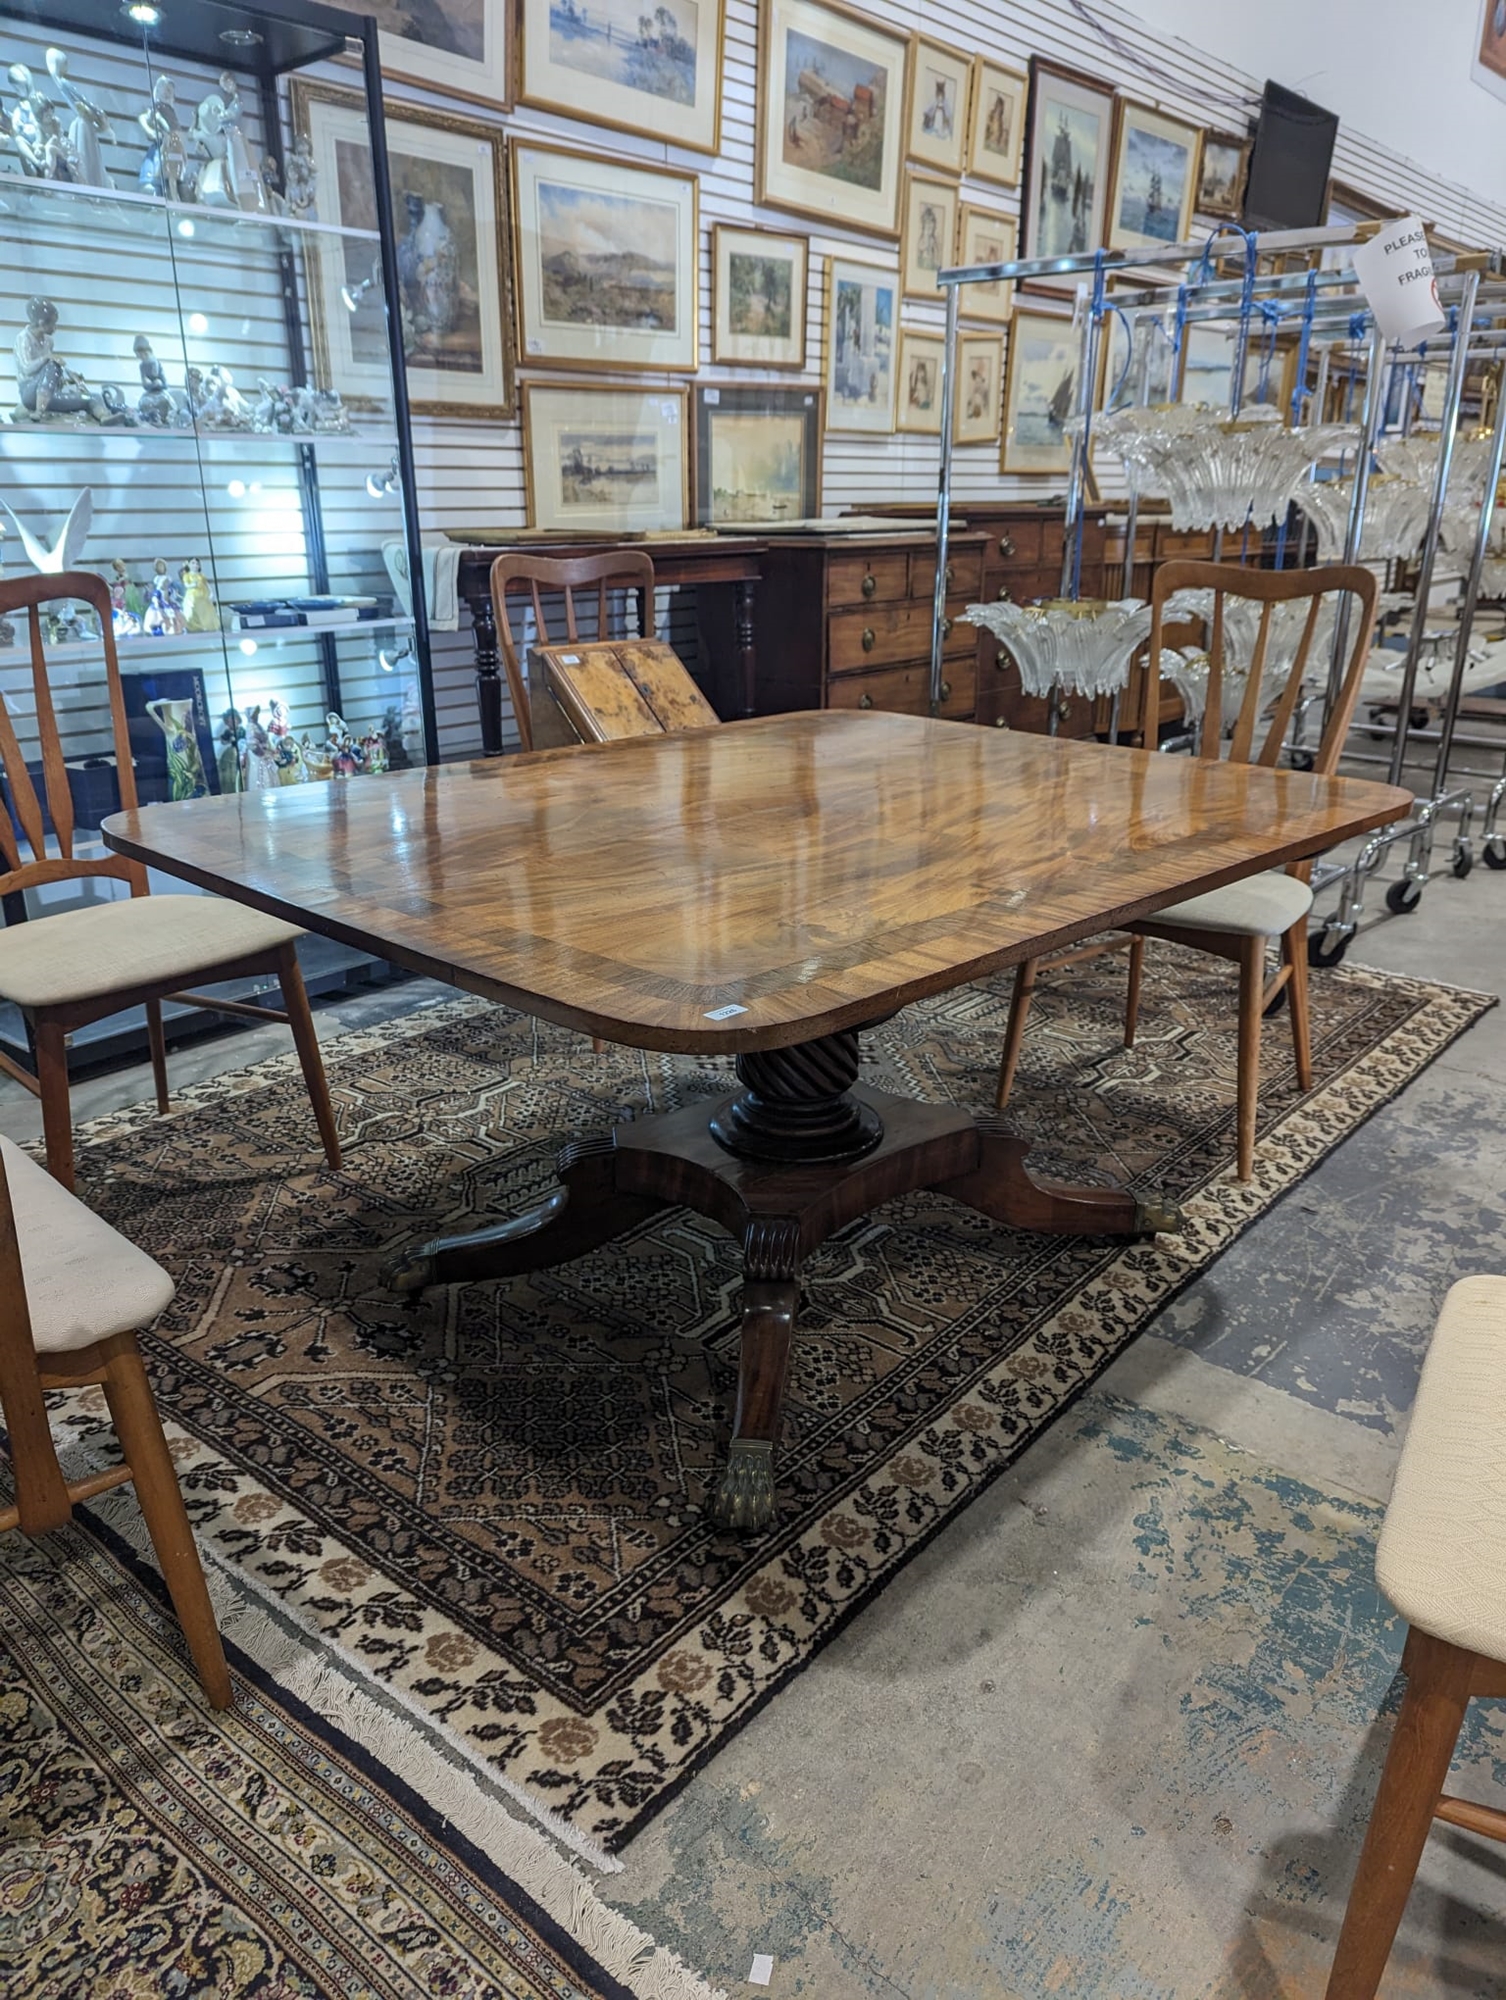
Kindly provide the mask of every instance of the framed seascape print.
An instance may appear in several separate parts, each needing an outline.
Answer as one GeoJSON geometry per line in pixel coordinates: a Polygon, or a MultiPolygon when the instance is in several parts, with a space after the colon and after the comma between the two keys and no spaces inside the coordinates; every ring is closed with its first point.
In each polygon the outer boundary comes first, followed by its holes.
{"type": "Polygon", "coordinates": [[[798,369],[805,366],[808,283],[808,239],[718,224],[712,230],[713,314],[712,358],[715,363],[798,369]]]}
{"type": "Polygon", "coordinates": [[[1009,187],[1017,186],[1020,179],[1028,83],[1026,73],[987,60],[980,55],[975,60],[967,165],[971,176],[1009,187]]]}
{"type": "Polygon", "coordinates": [[[1197,192],[1194,208],[1196,214],[1219,219],[1238,219],[1241,213],[1250,142],[1232,135],[1210,130],[1203,133],[1197,192]]]}
{"type": "Polygon", "coordinates": [[[510,108],[508,68],[510,0],[374,0],[360,10],[374,17],[380,31],[380,60],[384,73],[451,95],[502,108],[510,108]]]}
{"type": "Polygon", "coordinates": [[[1114,93],[1092,79],[1032,58],[1022,217],[1025,254],[1032,258],[1058,258],[1096,250],[1104,245],[1107,210],[1107,182],[1112,153],[1114,93]]]}
{"type": "Polygon", "coordinates": [[[694,177],[590,154],[513,143],[512,153],[520,357],[530,365],[695,371],[698,346],[698,265],[697,184],[694,177]]]}
{"type": "Polygon", "coordinates": [[[888,434],[894,430],[896,391],[896,337],[898,330],[899,276],[860,262],[831,258],[828,267],[826,406],[827,429],[888,434]]]}
{"type": "Polygon", "coordinates": [[[528,383],[522,391],[528,519],[531,526],[553,530],[622,534],[684,528],[689,500],[689,455],[685,389],[641,389],[625,385],[528,383]]]}
{"type": "Polygon", "coordinates": [[[1001,410],[1002,338],[996,334],[962,334],[959,339],[956,392],[954,397],[953,436],[957,445],[996,443],[1000,438],[1001,410]]]}
{"type": "Polygon", "coordinates": [[[1200,130],[1132,100],[1121,99],[1117,114],[1107,242],[1110,249],[1130,251],[1183,242],[1188,238],[1198,183],[1200,130]]]}
{"type": "Polygon", "coordinates": [[[829,0],[762,0],[759,6],[760,58],[758,101],[757,200],[834,223],[891,236],[896,235],[904,138],[908,38],[829,0]]]}
{"type": "Polygon", "coordinates": [[[959,176],[963,169],[968,136],[968,113],[973,61],[967,55],[917,35],[911,39],[908,108],[906,118],[906,149],[909,157],[931,168],[959,176]]]}
{"type": "Polygon", "coordinates": [[[1001,470],[1007,473],[1066,475],[1071,467],[1072,445],[1064,426],[1077,407],[1076,377],[1079,358],[1079,337],[1070,317],[1017,307],[1012,318],[1007,346],[1001,470]]]}
{"type": "Polygon", "coordinates": [[[957,234],[959,199],[957,185],[906,174],[901,241],[902,288],[904,295],[941,302],[944,295],[934,280],[936,272],[952,263],[957,234]]]}
{"type": "MultiPolygon", "coordinates": [[[[1017,224],[1014,217],[964,204],[960,212],[957,264],[964,266],[1012,261],[1017,253],[1017,224]]],[[[1007,280],[969,284],[960,290],[959,313],[961,318],[1008,326],[1012,306],[1013,284],[1007,280]]]]}
{"type": "MultiPolygon", "coordinates": [[[[507,207],[499,129],[421,107],[394,106],[386,124],[408,390],[414,413],[495,419],[513,411],[511,332],[508,304],[507,207]]],[[[370,239],[313,233],[308,262],[309,307],[318,371],[356,409],[389,402],[391,387],[382,294],[370,239]]],[[[294,130],[308,135],[320,188],[322,220],[350,231],[376,232],[377,220],[368,127],[362,99],[357,94],[294,78],[289,96],[294,130]]]]}
{"type": "Polygon", "coordinates": [[[721,522],[771,523],[813,519],[819,517],[823,420],[821,390],[802,386],[721,384],[696,389],[696,523],[703,526],[721,522]]]}
{"type": "Polygon", "coordinates": [[[896,426],[899,432],[939,436],[941,428],[941,381],[945,343],[940,335],[906,328],[901,331],[896,426]]]}
{"type": "Polygon", "coordinates": [[[518,0],[519,99],[597,125],[640,133],[709,154],[718,151],[725,0],[669,0],[669,5],[645,5],[642,0],[518,0]]]}

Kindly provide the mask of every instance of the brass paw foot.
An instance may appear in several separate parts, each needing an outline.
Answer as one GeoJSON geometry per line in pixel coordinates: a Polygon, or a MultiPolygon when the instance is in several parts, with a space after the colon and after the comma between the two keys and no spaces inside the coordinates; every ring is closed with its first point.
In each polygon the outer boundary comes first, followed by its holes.
{"type": "Polygon", "coordinates": [[[409,1252],[396,1258],[385,1267],[382,1275],[386,1288],[399,1293],[410,1293],[422,1291],[434,1283],[434,1260],[426,1248],[409,1252]]]}
{"type": "Polygon", "coordinates": [[[1185,1227],[1185,1215],[1179,1206],[1159,1198],[1153,1198],[1136,1204],[1136,1234],[1181,1233],[1185,1227]]]}
{"type": "Polygon", "coordinates": [[[729,1457],[709,1511],[717,1525],[737,1534],[754,1534],[773,1525],[776,1512],[772,1464],[773,1450],[771,1442],[748,1439],[734,1439],[730,1447],[729,1457]]]}

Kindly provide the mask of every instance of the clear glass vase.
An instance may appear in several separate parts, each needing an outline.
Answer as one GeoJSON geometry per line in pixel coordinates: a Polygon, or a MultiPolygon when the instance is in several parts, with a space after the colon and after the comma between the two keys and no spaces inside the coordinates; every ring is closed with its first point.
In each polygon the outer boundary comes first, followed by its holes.
{"type": "Polygon", "coordinates": [[[1033,604],[992,603],[971,605],[964,614],[969,621],[992,632],[1018,663],[1023,691],[1037,697],[1049,695],[1053,688],[1091,698],[1118,691],[1126,685],[1131,658],[1149,635],[1151,608],[1137,599],[1117,600],[1048,600],[1033,604]]]}

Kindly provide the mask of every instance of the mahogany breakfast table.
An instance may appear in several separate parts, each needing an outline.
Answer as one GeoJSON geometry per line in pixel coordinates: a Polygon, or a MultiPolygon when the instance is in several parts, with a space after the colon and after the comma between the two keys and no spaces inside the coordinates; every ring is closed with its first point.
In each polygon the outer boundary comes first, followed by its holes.
{"type": "Polygon", "coordinates": [[[1045,1184],[1026,1171],[1026,1145],[999,1121],[858,1086],[860,1031],[906,1005],[1262,869],[1306,857],[1406,814],[1411,795],[1388,786],[878,713],[813,711],[678,734],[143,808],[105,821],[108,845],[159,869],[522,1011],[628,1046],[736,1056],[737,1090],[564,1146],[555,1191],[531,1214],[415,1248],[389,1274],[399,1289],[508,1276],[582,1255],[672,1205],[691,1205],[742,1240],[740,1379],[732,1443],[711,1510],[721,1524],[746,1533],[775,1515],[774,1464],[803,1257],[876,1204],[921,1188],[939,1189],[1009,1227],[1126,1236],[1179,1226],[1176,1210],[1114,1190],[1045,1184]]]}

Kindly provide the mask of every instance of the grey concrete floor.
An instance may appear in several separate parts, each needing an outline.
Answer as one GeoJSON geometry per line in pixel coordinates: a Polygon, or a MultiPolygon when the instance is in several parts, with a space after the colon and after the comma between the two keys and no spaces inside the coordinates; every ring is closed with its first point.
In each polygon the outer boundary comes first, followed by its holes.
{"type": "MultiPolygon", "coordinates": [[[[602,1893],[731,1993],[745,1992],[754,1953],[774,1956],[771,1992],[841,2000],[1031,2000],[1040,1995],[1286,2000],[1320,1992],[1384,1745],[1400,1635],[1376,1594],[1369,1560],[1421,1354],[1441,1292],[1462,1270],[1506,1269],[1506,1131],[1500,1116],[1506,1009],[1497,1009],[1243,1237],[1028,1455],[944,1533],[643,1831],[602,1893]]],[[[1506,1957],[1506,1877],[1499,1857],[1447,1834],[1432,1841],[1393,1963],[1391,1994],[1499,1994],[1506,1957]]],[[[1438,880],[1413,916],[1375,923],[1355,944],[1352,959],[1498,993],[1506,982],[1506,880],[1479,868],[1466,883],[1438,880]]],[[[321,1007],[322,1035],[447,997],[447,989],[416,981],[321,1007]]],[[[277,1028],[179,1050],[173,1075],[197,1080],[286,1045],[277,1028]]],[[[148,1094],[144,1072],[128,1069],[77,1086],[80,1119],[148,1094]]],[[[1476,1787],[1506,1775],[1502,1732],[1486,1710],[1465,1747],[1476,1787]]],[[[34,1137],[34,1105],[0,1081],[0,1131],[34,1137]]]]}

